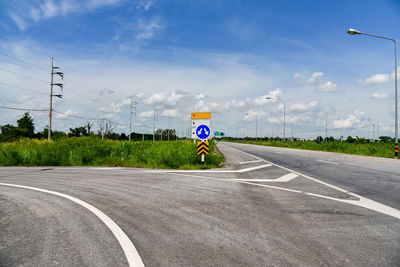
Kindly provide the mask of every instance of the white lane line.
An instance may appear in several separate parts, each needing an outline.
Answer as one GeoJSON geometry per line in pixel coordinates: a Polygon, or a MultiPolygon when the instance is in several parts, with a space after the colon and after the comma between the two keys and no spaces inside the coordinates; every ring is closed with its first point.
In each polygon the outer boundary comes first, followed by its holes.
{"type": "Polygon", "coordinates": [[[74,202],[82,206],[87,209],[93,213],[109,228],[116,238],[120,244],[124,252],[128,262],[129,266],[145,266],[141,258],[136,249],[129,238],[117,224],[109,217],[104,213],[95,207],[81,200],[71,196],[61,193],[53,191],[34,187],[4,183],[0,183],[0,185],[19,188],[27,189],[46,193],[51,194],[65,198],[74,202]]]}
{"type": "Polygon", "coordinates": [[[287,174],[275,179],[235,179],[233,180],[239,181],[256,182],[288,182],[295,178],[296,178],[299,176],[298,174],[290,173],[288,174],[287,174]]]}
{"type": "Polygon", "coordinates": [[[247,164],[261,162],[261,160],[255,160],[251,161],[239,162],[239,164],[247,164]]]}
{"type": "MultiPolygon", "coordinates": [[[[268,161],[263,159],[256,156],[240,150],[236,148],[231,147],[229,148],[235,149],[240,152],[246,155],[251,156],[257,159],[259,159],[270,164],[289,171],[296,174],[308,179],[324,185],[355,197],[360,200],[347,200],[334,198],[316,194],[310,193],[304,193],[311,196],[321,197],[322,198],[329,199],[341,202],[351,204],[369,209],[375,211],[391,216],[395,218],[400,219],[400,210],[399,210],[369,199],[348,191],[338,187],[311,177],[300,173],[290,169],[268,161]]],[[[247,182],[241,182],[266,187],[274,188],[279,189],[277,187],[273,187],[262,184],[259,184],[247,182]]]]}
{"type": "Polygon", "coordinates": [[[322,160],[318,160],[316,161],[327,163],[338,165],[340,163],[328,161],[322,160]]]}
{"type": "Polygon", "coordinates": [[[243,169],[235,170],[161,170],[143,171],[146,173],[192,173],[242,173],[260,169],[272,166],[271,164],[263,164],[265,165],[256,166],[243,169]]]}

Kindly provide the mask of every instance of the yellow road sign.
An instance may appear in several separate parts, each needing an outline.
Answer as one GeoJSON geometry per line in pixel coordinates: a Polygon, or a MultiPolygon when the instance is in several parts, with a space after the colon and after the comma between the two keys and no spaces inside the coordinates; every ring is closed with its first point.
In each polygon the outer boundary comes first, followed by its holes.
{"type": "Polygon", "coordinates": [[[209,142],[207,141],[199,141],[197,147],[197,154],[200,155],[208,155],[209,153],[209,142]]]}
{"type": "Polygon", "coordinates": [[[190,114],[192,115],[192,119],[211,119],[211,113],[209,112],[204,112],[200,113],[194,113],[190,114]]]}

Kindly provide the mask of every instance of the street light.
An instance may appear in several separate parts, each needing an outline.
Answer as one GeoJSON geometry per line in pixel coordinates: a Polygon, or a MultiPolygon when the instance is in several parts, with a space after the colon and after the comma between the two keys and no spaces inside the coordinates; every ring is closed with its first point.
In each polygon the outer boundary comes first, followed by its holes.
{"type": "Polygon", "coordinates": [[[357,30],[351,28],[346,32],[351,35],[356,35],[360,34],[387,40],[393,41],[394,45],[395,55],[395,158],[399,157],[398,156],[398,103],[397,82],[397,47],[396,40],[391,38],[375,35],[361,32],[357,30]]]}
{"type": "Polygon", "coordinates": [[[271,97],[266,97],[267,100],[274,100],[282,102],[284,106],[283,119],[283,141],[285,144],[285,116],[286,110],[285,112],[286,108],[286,104],[284,100],[271,97]]]}
{"type": "MultiPolygon", "coordinates": [[[[258,114],[256,114],[256,142],[258,138],[258,114]]],[[[246,115],[250,115],[250,113],[246,113],[246,115]]]]}

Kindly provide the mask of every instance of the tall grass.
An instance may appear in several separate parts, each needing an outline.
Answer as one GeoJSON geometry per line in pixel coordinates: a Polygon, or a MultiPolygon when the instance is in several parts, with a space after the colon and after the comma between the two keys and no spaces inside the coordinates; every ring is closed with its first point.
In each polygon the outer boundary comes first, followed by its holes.
{"type": "Polygon", "coordinates": [[[110,166],[137,167],[183,169],[204,168],[218,167],[223,160],[223,156],[214,152],[214,146],[213,142],[210,147],[210,155],[205,157],[205,162],[202,163],[200,157],[196,153],[196,145],[189,141],[182,141],[150,142],[151,141],[137,142],[103,140],[93,137],[80,137],[78,138],[65,138],[55,141],[49,141],[26,139],[22,139],[16,142],[8,143],[0,143],[0,166],[110,166]]]}
{"type": "Polygon", "coordinates": [[[394,156],[394,143],[368,143],[362,144],[342,142],[336,141],[320,143],[321,144],[311,141],[289,141],[284,144],[280,141],[235,141],[242,143],[262,145],[268,146],[283,147],[310,150],[323,151],[343,153],[350,154],[372,156],[380,157],[393,158],[394,156]]]}

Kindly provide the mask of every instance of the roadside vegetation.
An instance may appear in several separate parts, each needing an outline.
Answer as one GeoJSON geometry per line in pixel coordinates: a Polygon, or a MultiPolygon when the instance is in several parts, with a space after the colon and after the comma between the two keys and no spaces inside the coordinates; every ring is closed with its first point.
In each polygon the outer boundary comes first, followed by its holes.
{"type": "Polygon", "coordinates": [[[280,138],[265,138],[256,140],[253,138],[239,139],[225,138],[224,141],[228,141],[241,143],[262,145],[266,146],[283,147],[309,150],[333,152],[360,155],[380,157],[393,158],[394,156],[394,143],[390,138],[384,137],[376,142],[371,142],[370,140],[361,138],[354,138],[350,137],[343,141],[331,139],[325,140],[320,137],[315,140],[299,141],[301,140],[287,140],[284,144],[280,138]]]}
{"type": "MultiPolygon", "coordinates": [[[[197,145],[191,140],[177,140],[174,131],[170,130],[170,141],[145,141],[153,135],[132,134],[132,141],[126,141],[128,136],[111,132],[94,134],[89,127],[81,127],[70,129],[70,133],[53,132],[54,140],[48,141],[46,128],[42,133],[34,133],[34,127],[32,119],[27,112],[18,122],[18,126],[7,125],[1,126],[0,143],[0,166],[111,166],[157,168],[180,169],[198,169],[219,167],[224,160],[223,156],[216,151],[214,142],[210,142],[210,154],[205,157],[205,162],[201,163],[201,157],[197,155],[197,145]]],[[[167,140],[168,136],[162,137],[162,134],[167,134],[167,130],[159,130],[158,140],[167,140]]]]}

